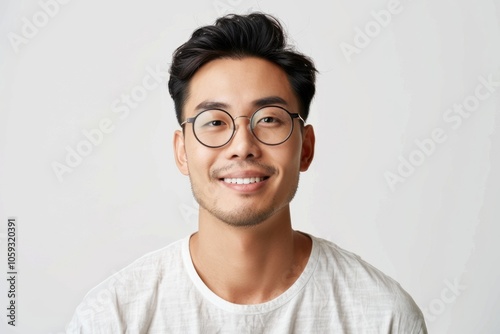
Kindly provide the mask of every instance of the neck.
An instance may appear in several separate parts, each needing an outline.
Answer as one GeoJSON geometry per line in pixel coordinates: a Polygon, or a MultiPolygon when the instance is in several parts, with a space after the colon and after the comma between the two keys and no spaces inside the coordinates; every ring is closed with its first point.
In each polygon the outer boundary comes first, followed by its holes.
{"type": "Polygon", "coordinates": [[[290,287],[301,274],[308,260],[311,248],[311,242],[310,238],[301,233],[292,230],[288,205],[267,220],[254,227],[233,227],[216,219],[200,208],[199,232],[193,235],[190,241],[191,256],[195,267],[201,278],[212,291],[225,300],[240,304],[253,304],[260,303],[273,299],[290,287]]]}

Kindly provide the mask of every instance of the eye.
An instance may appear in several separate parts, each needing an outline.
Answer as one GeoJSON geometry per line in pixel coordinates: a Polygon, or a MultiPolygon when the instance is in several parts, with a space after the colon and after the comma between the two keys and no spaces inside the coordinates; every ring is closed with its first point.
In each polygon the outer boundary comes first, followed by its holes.
{"type": "Polygon", "coordinates": [[[269,117],[263,117],[263,118],[259,120],[259,122],[268,123],[274,123],[279,121],[279,120],[273,117],[267,116],[269,117]]]}
{"type": "Polygon", "coordinates": [[[213,120],[209,122],[206,126],[215,126],[213,127],[224,125],[225,123],[224,121],[220,120],[213,120]]]}
{"type": "Polygon", "coordinates": [[[201,121],[199,127],[208,130],[216,130],[226,129],[228,125],[227,121],[220,119],[214,118],[216,119],[209,119],[199,120],[201,121]]]}
{"type": "Polygon", "coordinates": [[[284,124],[284,122],[282,118],[274,116],[261,116],[257,121],[256,125],[260,126],[264,126],[268,127],[271,126],[275,127],[276,126],[280,126],[284,124]]]}
{"type": "Polygon", "coordinates": [[[224,120],[214,119],[212,120],[205,120],[201,123],[200,127],[205,128],[214,128],[226,126],[227,124],[224,120]]]}

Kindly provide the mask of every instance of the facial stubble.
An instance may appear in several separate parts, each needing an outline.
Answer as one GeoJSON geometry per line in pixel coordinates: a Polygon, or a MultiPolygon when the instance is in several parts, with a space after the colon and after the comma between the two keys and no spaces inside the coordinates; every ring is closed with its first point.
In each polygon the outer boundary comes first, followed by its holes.
{"type": "MultiPolygon", "coordinates": [[[[266,205],[257,209],[253,206],[249,204],[244,206],[230,208],[231,203],[220,203],[220,198],[213,198],[213,194],[203,196],[203,190],[197,186],[190,176],[191,187],[193,195],[199,206],[216,218],[226,224],[235,227],[250,228],[258,225],[262,223],[289,204],[293,199],[298,188],[300,173],[297,173],[285,198],[280,204],[279,198],[275,197],[266,205]]],[[[244,197],[255,196],[253,195],[239,195],[244,197]]],[[[224,182],[222,181],[214,180],[214,182],[224,182]]]]}

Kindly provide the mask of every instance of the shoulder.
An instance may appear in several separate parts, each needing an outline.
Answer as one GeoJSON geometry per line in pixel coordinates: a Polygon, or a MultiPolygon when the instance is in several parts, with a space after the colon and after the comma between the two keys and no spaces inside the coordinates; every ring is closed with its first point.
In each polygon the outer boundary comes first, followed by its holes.
{"type": "MultiPolygon", "coordinates": [[[[159,250],[146,254],[121,270],[117,272],[89,291],[78,306],[68,327],[68,333],[82,333],[106,330],[120,333],[122,321],[126,317],[128,323],[132,318],[141,323],[147,320],[147,311],[150,305],[157,297],[158,288],[182,271],[182,246],[186,239],[181,239],[159,250]]],[[[138,328],[142,324],[137,323],[138,328]]]]}
{"type": "Polygon", "coordinates": [[[344,249],[329,241],[316,237],[312,237],[319,248],[318,263],[315,275],[315,281],[320,281],[325,293],[329,295],[344,307],[339,312],[355,317],[358,322],[361,318],[364,322],[374,322],[383,326],[392,326],[390,332],[426,333],[424,319],[421,311],[412,298],[402,287],[399,283],[370,264],[357,255],[344,249]],[[398,326],[404,326],[404,331],[398,330],[398,326]],[[359,314],[359,320],[355,315],[359,314]]]}
{"type": "Polygon", "coordinates": [[[364,260],[358,255],[342,248],[330,241],[315,237],[312,237],[319,248],[319,258],[318,260],[319,272],[325,274],[339,284],[343,284],[355,286],[359,289],[383,289],[398,293],[404,291],[396,281],[364,260]]]}
{"type": "Polygon", "coordinates": [[[90,291],[87,296],[94,294],[103,288],[108,288],[112,287],[118,291],[120,287],[132,287],[139,279],[143,285],[155,281],[162,280],[165,272],[171,273],[174,268],[178,268],[182,258],[182,246],[186,239],[181,239],[155,251],[150,252],[140,257],[124,268],[114,274],[101,283],[90,291]]]}

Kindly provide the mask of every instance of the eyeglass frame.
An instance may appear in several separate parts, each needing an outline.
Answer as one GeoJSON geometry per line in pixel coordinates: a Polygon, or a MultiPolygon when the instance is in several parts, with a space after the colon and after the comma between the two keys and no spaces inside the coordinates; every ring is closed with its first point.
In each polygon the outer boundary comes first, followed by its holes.
{"type": "Polygon", "coordinates": [[[295,126],[293,120],[297,118],[305,124],[305,121],[299,113],[291,113],[285,108],[281,106],[277,105],[264,105],[253,112],[251,116],[238,116],[234,117],[227,111],[223,109],[219,108],[213,108],[205,109],[199,112],[196,116],[188,118],[183,122],[179,125],[182,127],[187,123],[191,123],[192,125],[193,133],[198,142],[204,146],[210,148],[219,148],[224,146],[228,144],[233,138],[236,132],[236,127],[235,120],[239,118],[247,118],[249,122],[250,131],[254,137],[256,139],[263,144],[270,146],[275,146],[280,145],[287,141],[291,136],[293,132],[295,126]],[[270,108],[273,107],[278,108],[285,111],[290,117],[292,121],[291,124],[292,124],[290,132],[284,140],[278,143],[274,144],[269,144],[265,142],[258,138],[254,132],[254,128],[252,124],[253,117],[261,110],[265,108],[270,108]],[[215,146],[211,146],[204,143],[199,139],[194,128],[194,124],[197,118],[203,113],[211,110],[216,110],[221,111],[225,113],[231,118],[233,127],[232,128],[232,133],[228,140],[224,144],[215,146]]]}

